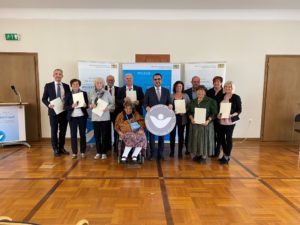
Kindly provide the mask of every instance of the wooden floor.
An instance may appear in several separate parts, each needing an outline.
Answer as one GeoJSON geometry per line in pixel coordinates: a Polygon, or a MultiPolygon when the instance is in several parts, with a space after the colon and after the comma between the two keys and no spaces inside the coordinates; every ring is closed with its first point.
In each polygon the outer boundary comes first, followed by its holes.
{"type": "Polygon", "coordinates": [[[141,166],[134,166],[118,165],[116,158],[111,156],[106,160],[94,160],[95,149],[88,150],[86,159],[72,160],[70,156],[54,158],[49,143],[35,143],[29,151],[26,147],[10,147],[0,148],[0,215],[8,216],[16,220],[29,221],[45,225],[73,225],[82,218],[88,219],[91,225],[109,224],[116,225],[140,225],[144,224],[155,225],[196,225],[245,225],[300,225],[300,168],[299,155],[296,146],[279,143],[264,143],[249,141],[242,143],[234,143],[233,157],[229,165],[221,166],[216,159],[209,159],[206,165],[201,165],[193,162],[188,156],[181,160],[175,159],[159,162],[147,161],[141,166]]]}

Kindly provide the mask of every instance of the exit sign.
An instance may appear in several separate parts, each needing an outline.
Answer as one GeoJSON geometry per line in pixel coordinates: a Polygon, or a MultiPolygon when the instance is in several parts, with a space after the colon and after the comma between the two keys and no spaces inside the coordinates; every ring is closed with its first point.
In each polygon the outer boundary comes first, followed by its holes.
{"type": "Polygon", "coordinates": [[[8,41],[19,41],[20,39],[20,35],[16,33],[6,33],[5,35],[5,39],[8,41]]]}

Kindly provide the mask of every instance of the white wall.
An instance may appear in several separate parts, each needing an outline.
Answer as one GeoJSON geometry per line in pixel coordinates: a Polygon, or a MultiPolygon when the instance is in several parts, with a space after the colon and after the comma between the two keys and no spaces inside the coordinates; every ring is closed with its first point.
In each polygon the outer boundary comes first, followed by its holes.
{"type": "MultiPolygon", "coordinates": [[[[255,138],[260,137],[261,118],[263,91],[265,59],[266,54],[300,54],[300,22],[276,21],[154,21],[78,20],[12,20],[0,19],[0,34],[9,33],[21,33],[22,39],[18,42],[8,42],[1,38],[0,45],[0,52],[37,52],[39,63],[40,87],[40,96],[42,96],[43,88],[46,82],[52,81],[52,71],[56,68],[62,68],[65,74],[64,81],[68,82],[71,78],[78,76],[77,67],[77,60],[90,60],[128,62],[134,62],[135,53],[166,53],[171,54],[171,61],[176,63],[185,62],[214,61],[224,61],[228,62],[227,79],[233,80],[236,84],[236,92],[242,97],[243,109],[240,121],[235,131],[235,137],[248,137],[255,138]],[[249,118],[254,120],[249,127],[249,118]]],[[[46,107],[41,105],[42,137],[50,137],[50,130],[46,107]]]]}

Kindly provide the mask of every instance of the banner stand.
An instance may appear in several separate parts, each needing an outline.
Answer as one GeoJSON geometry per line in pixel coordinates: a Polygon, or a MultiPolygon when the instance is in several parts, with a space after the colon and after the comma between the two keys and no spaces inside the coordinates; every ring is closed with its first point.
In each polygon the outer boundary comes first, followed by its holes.
{"type": "Polygon", "coordinates": [[[0,147],[11,145],[24,145],[29,148],[32,146],[26,141],[25,116],[25,106],[29,104],[27,103],[0,103],[0,147]]]}

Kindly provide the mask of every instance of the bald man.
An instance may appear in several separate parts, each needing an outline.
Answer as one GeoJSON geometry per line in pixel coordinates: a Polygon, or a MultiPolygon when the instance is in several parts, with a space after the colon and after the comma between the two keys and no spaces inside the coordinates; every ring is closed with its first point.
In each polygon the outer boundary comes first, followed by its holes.
{"type": "MultiPolygon", "coordinates": [[[[185,92],[189,97],[191,101],[197,98],[197,96],[196,91],[200,84],[200,77],[198,76],[193,76],[191,81],[192,87],[186,90],[185,91],[185,92]]],[[[189,129],[189,126],[190,122],[188,118],[188,121],[186,125],[186,129],[185,144],[186,150],[185,154],[187,155],[191,153],[190,152],[188,148],[189,129]]]]}

